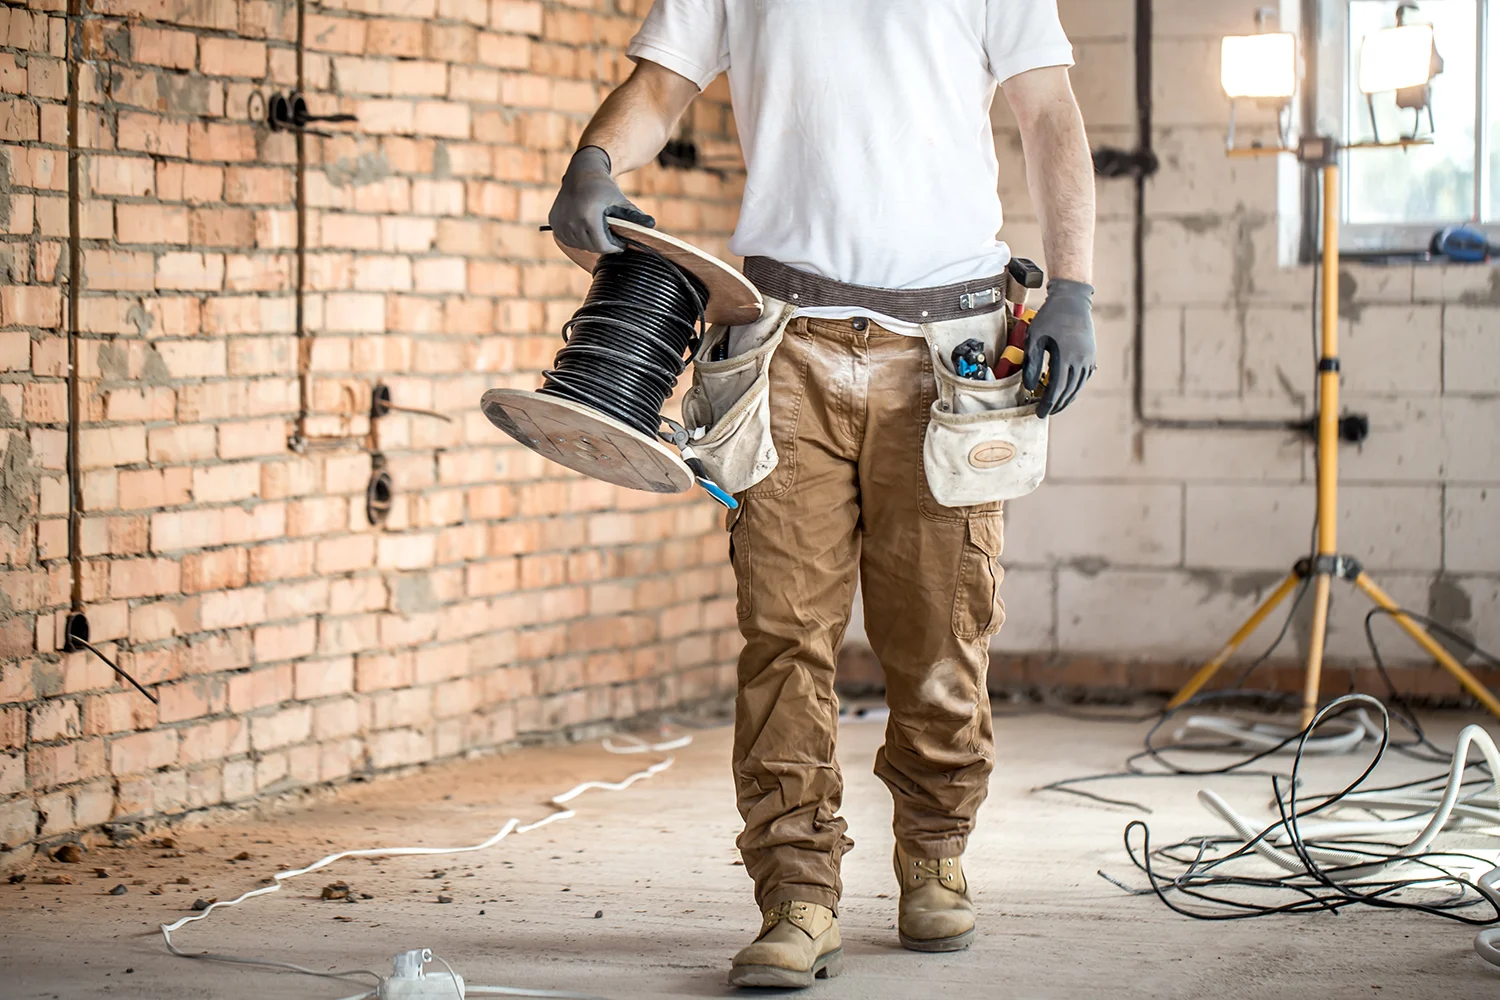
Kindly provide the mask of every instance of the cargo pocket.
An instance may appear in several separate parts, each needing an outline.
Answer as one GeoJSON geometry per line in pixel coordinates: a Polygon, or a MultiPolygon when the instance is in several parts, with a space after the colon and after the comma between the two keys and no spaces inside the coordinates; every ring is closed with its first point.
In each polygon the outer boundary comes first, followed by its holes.
{"type": "Polygon", "coordinates": [[[716,483],[730,493],[741,493],[765,479],[777,467],[778,455],[771,436],[769,368],[794,307],[769,300],[767,314],[751,325],[731,328],[720,326],[710,328],[693,366],[693,384],[683,398],[682,418],[694,436],[691,447],[716,483]],[[718,353],[728,354],[723,360],[708,360],[718,353]]]}
{"type": "Polygon", "coordinates": [[[1018,373],[1001,380],[980,381],[958,377],[930,338],[937,395],[931,406],[923,447],[923,460],[928,488],[934,500],[944,507],[962,507],[1013,499],[1030,493],[1038,487],[1045,476],[1048,421],[1036,419],[1036,404],[1029,400],[1018,373]]]}
{"type": "Polygon", "coordinates": [[[740,506],[726,511],[725,528],[729,536],[729,552],[730,560],[736,579],[736,611],[737,619],[743,622],[749,618],[753,610],[750,567],[744,528],[741,523],[744,511],[744,506],[742,501],[740,506]]]}
{"type": "Polygon", "coordinates": [[[967,520],[967,535],[960,564],[953,608],[953,631],[958,638],[971,639],[993,636],[1004,622],[1004,607],[999,593],[1004,571],[999,562],[1003,541],[1003,515],[998,510],[971,514],[967,520]]]}

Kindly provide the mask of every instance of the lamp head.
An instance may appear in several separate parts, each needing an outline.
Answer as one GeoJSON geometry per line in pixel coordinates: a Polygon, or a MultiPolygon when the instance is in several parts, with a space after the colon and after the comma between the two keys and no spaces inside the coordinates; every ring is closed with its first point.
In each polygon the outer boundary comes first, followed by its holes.
{"type": "Polygon", "coordinates": [[[1381,92],[1426,86],[1432,78],[1435,68],[1435,45],[1432,25],[1404,24],[1365,35],[1361,46],[1359,80],[1360,90],[1367,95],[1381,92]]]}
{"type": "Polygon", "coordinates": [[[1289,100],[1295,93],[1297,81],[1296,37],[1290,33],[1274,32],[1224,37],[1221,52],[1221,83],[1226,95],[1232,99],[1289,100]]]}

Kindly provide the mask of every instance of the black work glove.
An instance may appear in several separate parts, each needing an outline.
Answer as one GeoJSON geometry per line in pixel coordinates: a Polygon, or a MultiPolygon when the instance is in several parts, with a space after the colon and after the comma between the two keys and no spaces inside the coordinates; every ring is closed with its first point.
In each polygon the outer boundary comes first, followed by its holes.
{"type": "Polygon", "coordinates": [[[558,240],[568,246],[597,253],[614,253],[624,249],[624,244],[613,235],[606,221],[606,217],[618,217],[654,229],[655,220],[640,210],[627,199],[611,175],[611,161],[605,150],[596,146],[585,146],[575,153],[562,180],[560,191],[550,211],[548,220],[558,240]]]}
{"type": "Polygon", "coordinates": [[[1047,285],[1048,297],[1028,327],[1022,378],[1023,385],[1029,392],[1036,389],[1042,376],[1044,355],[1050,355],[1048,384],[1037,406],[1036,414],[1039,419],[1061,411],[1072,402],[1083,385],[1095,370],[1095,336],[1091,310],[1093,287],[1086,283],[1065,279],[1053,279],[1047,285]]]}

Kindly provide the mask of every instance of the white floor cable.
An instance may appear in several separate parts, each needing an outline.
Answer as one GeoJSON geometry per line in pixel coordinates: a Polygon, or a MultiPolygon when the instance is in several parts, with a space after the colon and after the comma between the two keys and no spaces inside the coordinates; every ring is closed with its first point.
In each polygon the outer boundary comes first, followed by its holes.
{"type": "MultiPolygon", "coordinates": [[[[1500,836],[1500,751],[1487,731],[1473,724],[1460,731],[1444,788],[1420,791],[1348,793],[1336,806],[1373,810],[1379,808],[1407,811],[1409,815],[1394,819],[1328,820],[1298,825],[1298,836],[1309,859],[1338,870],[1325,873],[1343,883],[1371,878],[1406,863],[1405,859],[1424,853],[1443,830],[1460,827],[1500,836]],[[1415,833],[1415,837],[1389,860],[1371,863],[1367,854],[1311,847],[1309,841],[1362,840],[1372,834],[1415,833]],[[1478,748],[1488,765],[1491,779],[1480,788],[1466,793],[1462,789],[1470,748],[1478,748]],[[1475,802],[1483,794],[1489,795],[1493,805],[1475,802]]],[[[1199,800],[1233,829],[1236,835],[1262,857],[1292,874],[1309,874],[1306,864],[1295,854],[1278,848],[1294,840],[1285,820],[1263,829],[1234,809],[1216,792],[1205,788],[1198,793],[1199,800]]],[[[1500,927],[1481,930],[1474,941],[1475,952],[1490,965],[1500,966],[1500,927]]],[[[1468,884],[1500,908],[1500,865],[1468,884]]],[[[1368,728],[1380,735],[1366,716],[1352,730],[1368,728]]]]}
{"type": "MultiPolygon", "coordinates": [[[[1252,750],[1268,750],[1284,744],[1299,734],[1298,729],[1266,723],[1247,723],[1240,720],[1218,716],[1196,715],[1188,718],[1174,733],[1174,739],[1180,742],[1191,734],[1204,733],[1229,738],[1252,750]]],[[[1353,752],[1366,740],[1379,740],[1381,731],[1363,710],[1351,713],[1348,719],[1333,720],[1329,726],[1346,725],[1345,731],[1309,739],[1304,748],[1304,755],[1331,755],[1353,752]]]]}
{"type": "MultiPolygon", "coordinates": [[[[547,801],[557,812],[534,822],[523,824],[513,816],[492,836],[479,844],[457,847],[397,847],[348,850],[331,854],[305,867],[274,873],[273,884],[246,892],[234,899],[212,903],[204,910],[160,927],[167,948],[174,956],[279,969],[317,977],[343,980],[361,976],[370,976],[383,985],[388,979],[371,970],[353,970],[325,973],[281,961],[213,953],[191,953],[179,950],[171,935],[186,925],[208,918],[216,909],[236,906],[252,898],[278,892],[285,881],[317,871],[345,858],[356,858],[448,855],[486,850],[513,834],[524,834],[573,817],[577,814],[565,805],[586,791],[595,790],[616,792],[626,790],[638,781],[655,776],[671,767],[676,758],[668,757],[617,782],[585,781],[547,801]]],[[[561,991],[530,990],[496,986],[463,985],[448,963],[436,957],[449,970],[457,1000],[470,996],[515,996],[553,998],[557,1000],[600,1000],[595,997],[561,991]]],[[[603,741],[603,749],[613,754],[637,754],[675,750],[691,745],[692,736],[652,745],[628,736],[629,742],[622,746],[608,739],[603,741]]],[[[378,987],[345,1000],[366,1000],[382,995],[378,987]]]]}

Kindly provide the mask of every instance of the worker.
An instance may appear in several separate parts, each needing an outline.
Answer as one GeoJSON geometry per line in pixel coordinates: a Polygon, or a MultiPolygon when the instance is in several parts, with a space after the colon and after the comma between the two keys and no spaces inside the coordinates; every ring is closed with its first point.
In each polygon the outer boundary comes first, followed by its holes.
{"type": "Polygon", "coordinates": [[[1073,54],[1053,0],[656,0],[627,50],[634,71],[603,103],[582,134],[548,218],[560,242],[603,254],[622,249],[606,218],[653,222],[622,193],[614,178],[654,161],[697,93],[726,71],[747,172],[740,214],[729,248],[769,300],[799,304],[770,363],[770,432],[778,457],[774,472],[741,494],[728,520],[742,634],[732,767],[744,827],[737,842],[764,918],[756,938],[731,960],[732,985],[795,988],[841,972],[840,858],[853,846],[839,813],[843,787],[836,755],[835,661],[861,580],[868,638],[885,674],[889,721],[874,769],[893,794],[899,941],[917,952],[960,951],[974,939],[975,911],[962,857],[993,766],[993,730],[986,684],[990,639],[1002,622],[999,502],[950,507],[937,502],[924,471],[924,436],[942,352],[928,348],[947,326],[1002,325],[1008,246],[999,239],[1002,217],[990,111],[997,89],[1002,89],[1018,127],[1050,282],[1027,336],[1022,382],[1041,393],[1031,420],[1048,419],[1068,407],[1096,366],[1091,301],[1094,177],[1083,122],[1068,76],[1073,54]]]}

